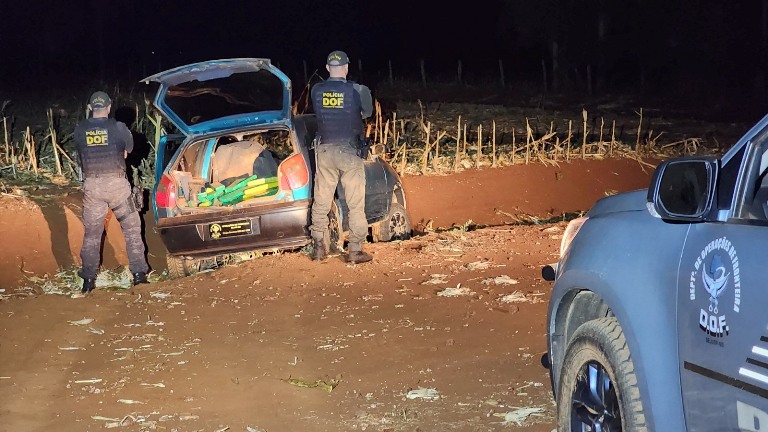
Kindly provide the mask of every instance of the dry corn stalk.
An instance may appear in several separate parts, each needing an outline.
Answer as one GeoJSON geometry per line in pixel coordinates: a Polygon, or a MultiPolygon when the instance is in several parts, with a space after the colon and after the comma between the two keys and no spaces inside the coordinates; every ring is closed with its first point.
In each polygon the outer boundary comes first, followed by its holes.
{"type": "Polygon", "coordinates": [[[492,125],[492,167],[496,167],[497,163],[496,146],[496,124],[495,120],[493,120],[492,125]]]}
{"type": "Polygon", "coordinates": [[[428,156],[431,149],[430,134],[431,127],[431,123],[429,121],[425,126],[423,122],[421,124],[424,129],[425,133],[426,133],[425,148],[422,155],[421,164],[421,170],[422,174],[426,174],[428,156]]]}
{"type": "Polygon", "coordinates": [[[478,127],[478,139],[477,143],[476,164],[476,168],[479,168],[480,166],[482,155],[482,125],[481,123],[478,127]]]}
{"type": "Polygon", "coordinates": [[[56,128],[55,127],[52,108],[51,110],[50,107],[47,113],[50,138],[52,145],[57,171],[57,173],[60,177],[62,174],[61,163],[58,151],[57,138],[56,128]]]}
{"type": "Polygon", "coordinates": [[[407,158],[406,156],[407,152],[407,143],[406,141],[403,145],[402,157],[400,167],[400,174],[401,178],[404,175],[406,166],[407,158]]]}
{"type": "Polygon", "coordinates": [[[638,125],[637,134],[637,138],[635,150],[637,154],[638,150],[639,151],[642,126],[643,116],[643,110],[644,109],[640,108],[639,115],[640,117],[638,125]]]}
{"type": "Polygon", "coordinates": [[[28,169],[32,169],[36,175],[38,173],[37,158],[34,137],[31,133],[29,125],[27,126],[25,136],[25,146],[29,158],[28,163],[28,169]]]}
{"type": "Polygon", "coordinates": [[[529,123],[529,121],[526,117],[526,147],[525,164],[528,165],[530,160],[530,151],[532,143],[532,130],[529,123]]]}
{"type": "Polygon", "coordinates": [[[583,140],[582,144],[581,153],[582,159],[584,159],[586,155],[587,137],[587,121],[588,117],[586,109],[582,109],[583,127],[583,140]]]}
{"type": "Polygon", "coordinates": [[[457,123],[457,127],[456,148],[454,162],[454,172],[458,171],[458,166],[460,158],[460,142],[461,142],[460,138],[462,134],[461,117],[459,114],[457,123]]]}
{"type": "Polygon", "coordinates": [[[9,151],[9,142],[7,124],[7,119],[4,115],[3,120],[4,134],[5,156],[6,161],[8,161],[10,156],[9,151]]]}

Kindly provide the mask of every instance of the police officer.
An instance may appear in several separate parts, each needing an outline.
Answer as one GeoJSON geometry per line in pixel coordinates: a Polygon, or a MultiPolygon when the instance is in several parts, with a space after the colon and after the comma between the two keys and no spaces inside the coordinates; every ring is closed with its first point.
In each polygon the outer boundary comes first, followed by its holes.
{"type": "Polygon", "coordinates": [[[125,124],[109,118],[111,107],[111,99],[105,92],[97,91],[90,96],[88,108],[93,115],[76,126],[74,136],[84,178],[83,188],[84,196],[83,203],[84,239],[81,251],[82,267],[80,275],[83,279],[82,293],[86,294],[93,290],[100,262],[101,243],[107,210],[111,209],[115,217],[119,222],[125,237],[130,269],[133,276],[133,284],[147,283],[148,266],[144,255],[145,249],[141,236],[141,220],[132,198],[131,188],[125,173],[126,166],[125,159],[133,149],[133,139],[130,131],[125,124]]]}
{"type": "Polygon", "coordinates": [[[311,211],[312,223],[310,229],[314,244],[313,260],[324,260],[327,256],[325,247],[329,239],[328,227],[329,221],[328,216],[339,180],[343,188],[349,212],[349,246],[348,262],[361,263],[370,261],[373,257],[362,250],[367,234],[368,225],[365,214],[365,176],[363,158],[368,155],[358,155],[363,137],[363,119],[371,116],[373,110],[371,93],[368,87],[346,80],[350,60],[344,51],[333,51],[328,55],[326,68],[329,73],[329,79],[314,86],[311,93],[313,107],[318,123],[318,138],[316,148],[316,170],[314,180],[314,199],[311,211]]]}

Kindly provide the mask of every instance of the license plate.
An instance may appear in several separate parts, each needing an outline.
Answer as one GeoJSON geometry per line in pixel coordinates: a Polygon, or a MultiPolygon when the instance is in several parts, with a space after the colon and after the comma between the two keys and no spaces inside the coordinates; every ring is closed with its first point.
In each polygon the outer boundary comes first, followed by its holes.
{"type": "Polygon", "coordinates": [[[218,223],[213,223],[208,225],[208,231],[210,239],[214,240],[218,239],[259,233],[258,224],[254,230],[250,220],[241,220],[218,223]]]}

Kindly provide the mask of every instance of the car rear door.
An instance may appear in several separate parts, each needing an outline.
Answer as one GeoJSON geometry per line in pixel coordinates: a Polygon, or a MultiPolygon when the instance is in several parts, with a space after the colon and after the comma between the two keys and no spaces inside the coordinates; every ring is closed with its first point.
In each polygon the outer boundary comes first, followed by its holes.
{"type": "Polygon", "coordinates": [[[391,195],[388,186],[383,167],[378,158],[371,160],[367,158],[364,162],[366,181],[366,187],[365,212],[368,223],[372,223],[384,217],[389,209],[389,205],[391,200],[391,195]]]}
{"type": "Polygon", "coordinates": [[[740,143],[742,148],[729,153],[721,162],[718,198],[722,221],[691,224],[680,264],[678,294],[678,327],[682,393],[688,431],[764,431],[768,430],[768,301],[768,281],[766,269],[766,251],[768,247],[768,221],[765,216],[750,214],[744,205],[754,193],[758,175],[754,161],[766,146],[765,131],[758,131],[749,139],[740,143]]]}

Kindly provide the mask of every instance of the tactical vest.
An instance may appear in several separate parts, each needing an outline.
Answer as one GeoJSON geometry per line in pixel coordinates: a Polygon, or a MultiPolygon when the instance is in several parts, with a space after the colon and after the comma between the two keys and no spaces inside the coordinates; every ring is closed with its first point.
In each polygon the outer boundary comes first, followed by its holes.
{"type": "Polygon", "coordinates": [[[363,123],[361,113],[362,107],[359,93],[355,90],[353,82],[339,79],[329,79],[314,86],[312,92],[313,107],[318,121],[318,134],[320,138],[320,144],[351,144],[355,146],[363,131],[363,123]]]}
{"type": "Polygon", "coordinates": [[[75,138],[84,177],[113,176],[125,175],[125,163],[124,152],[126,148],[126,133],[130,134],[126,127],[120,128],[116,120],[107,118],[91,118],[82,122],[75,130],[75,138]]]}

